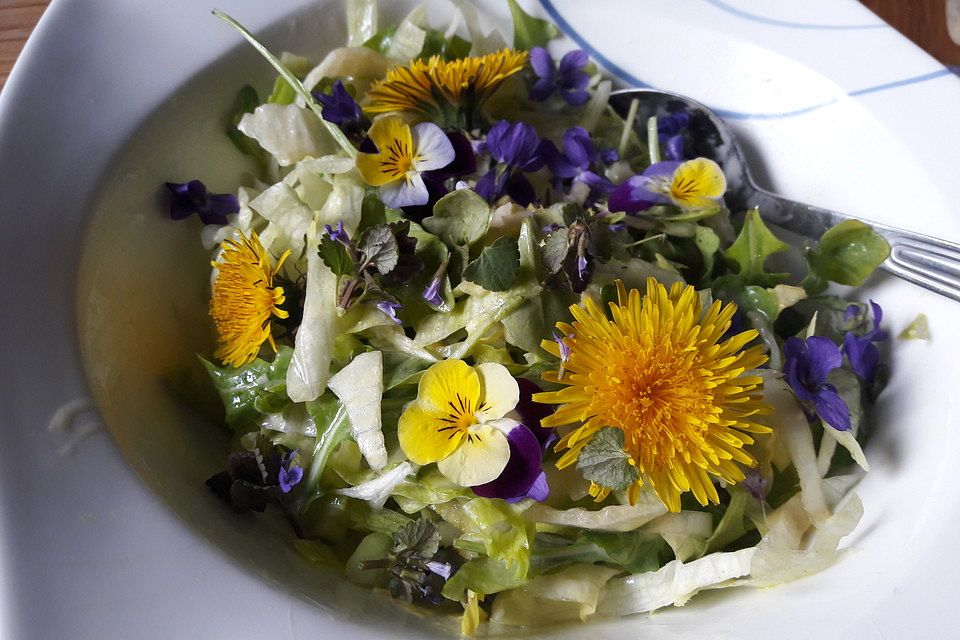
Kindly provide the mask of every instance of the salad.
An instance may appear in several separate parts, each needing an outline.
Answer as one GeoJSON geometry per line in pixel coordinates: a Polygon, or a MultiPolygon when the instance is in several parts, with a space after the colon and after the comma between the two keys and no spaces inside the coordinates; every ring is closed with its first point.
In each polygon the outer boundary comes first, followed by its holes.
{"type": "Polygon", "coordinates": [[[482,624],[531,626],[681,606],[701,589],[778,585],[828,567],[863,513],[853,487],[869,466],[860,445],[869,432],[863,417],[889,377],[877,346],[886,340],[879,304],[845,299],[830,284],[861,285],[890,252],[885,241],[864,224],[851,220],[828,230],[818,242],[792,249],[764,224],[760,210],[728,211],[724,170],[711,159],[689,156],[694,132],[684,111],[637,123],[635,107],[619,114],[608,105],[612,85],[581,50],[552,53],[558,29],[507,0],[513,20],[512,42],[496,31],[482,32],[475,7],[458,0],[452,24],[433,26],[421,6],[397,24],[382,25],[374,0],[346,0],[347,41],[317,62],[287,52],[276,58],[234,19],[217,12],[255,46],[279,74],[269,94],[241,87],[225,133],[251,162],[238,193],[212,194],[201,180],[167,183],[172,219],[201,218],[201,239],[211,251],[210,317],[218,339],[199,358],[220,398],[235,447],[206,483],[232,510],[285,519],[304,561],[336,568],[350,580],[416,606],[461,616],[462,632],[473,635],[482,624]]]}

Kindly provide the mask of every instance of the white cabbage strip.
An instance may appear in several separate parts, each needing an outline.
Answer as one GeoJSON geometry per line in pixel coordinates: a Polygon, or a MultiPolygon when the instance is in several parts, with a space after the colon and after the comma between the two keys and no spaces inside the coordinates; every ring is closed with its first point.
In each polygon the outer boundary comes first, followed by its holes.
{"type": "Polygon", "coordinates": [[[328,386],[344,405],[351,423],[351,433],[365,459],[370,467],[375,470],[381,470],[387,463],[387,454],[382,431],[381,400],[383,389],[383,372],[382,355],[380,351],[372,351],[359,354],[350,363],[329,379],[328,386]]]}

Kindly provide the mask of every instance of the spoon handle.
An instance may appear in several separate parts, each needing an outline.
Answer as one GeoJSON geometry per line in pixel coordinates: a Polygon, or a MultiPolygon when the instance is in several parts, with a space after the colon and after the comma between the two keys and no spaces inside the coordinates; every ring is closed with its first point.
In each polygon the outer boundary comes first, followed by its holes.
{"type": "MultiPolygon", "coordinates": [[[[891,248],[890,257],[880,266],[887,272],[922,287],[960,302],[960,245],[944,240],[902,229],[866,220],[862,220],[887,240],[891,248]]],[[[785,229],[816,240],[828,229],[841,222],[855,217],[787,199],[761,189],[757,188],[746,194],[751,206],[758,206],[764,219],[785,229]]]]}

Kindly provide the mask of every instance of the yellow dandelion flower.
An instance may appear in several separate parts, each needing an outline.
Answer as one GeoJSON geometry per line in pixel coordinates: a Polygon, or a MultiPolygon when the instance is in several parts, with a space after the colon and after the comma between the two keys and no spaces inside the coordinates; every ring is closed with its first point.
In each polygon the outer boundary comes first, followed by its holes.
{"type": "Polygon", "coordinates": [[[376,83],[367,94],[366,112],[372,114],[399,112],[408,112],[423,120],[431,120],[442,126],[470,127],[474,124],[484,101],[493,94],[504,80],[522,70],[528,59],[528,52],[506,49],[486,55],[446,61],[435,55],[428,60],[416,59],[408,65],[392,68],[383,80],[376,83]]]}
{"type": "MultiPolygon", "coordinates": [[[[758,335],[753,329],[720,341],[730,326],[736,305],[716,302],[702,315],[697,293],[692,286],[676,283],[669,291],[653,278],[648,278],[646,296],[634,289],[628,293],[618,280],[618,303],[610,303],[611,320],[599,305],[588,299],[583,307],[574,304],[570,309],[576,321],[556,325],[564,337],[558,342],[544,340],[542,347],[564,360],[561,371],[549,372],[543,378],[566,385],[562,390],[535,394],[534,401],[562,405],[541,423],[545,427],[578,425],[558,442],[556,450],[567,450],[556,464],[560,469],[575,463],[590,438],[605,426],[623,430],[625,450],[640,477],[627,491],[631,502],[635,501],[643,484],[652,487],[670,511],[680,511],[680,494],[690,491],[701,504],[720,501],[712,478],[735,484],[745,478],[740,465],[753,466],[757,463],[743,447],[754,442],[749,433],[766,433],[770,429],[755,422],[753,417],[771,411],[762,401],[762,377],[746,373],[767,361],[761,347],[743,348],[758,335]]],[[[590,492],[601,501],[611,490],[594,484],[590,492]]]]}
{"type": "Polygon", "coordinates": [[[262,344],[267,340],[276,351],[272,333],[272,318],[287,318],[289,313],[280,308],[285,300],[283,287],[273,287],[273,279],[289,254],[289,250],[282,255],[275,267],[271,268],[269,257],[255,232],[251,232],[250,238],[240,235],[239,240],[227,239],[223,241],[220,262],[214,261],[210,264],[217,270],[210,307],[210,312],[218,332],[219,346],[214,355],[225,364],[238,367],[248,363],[255,359],[262,344]]]}

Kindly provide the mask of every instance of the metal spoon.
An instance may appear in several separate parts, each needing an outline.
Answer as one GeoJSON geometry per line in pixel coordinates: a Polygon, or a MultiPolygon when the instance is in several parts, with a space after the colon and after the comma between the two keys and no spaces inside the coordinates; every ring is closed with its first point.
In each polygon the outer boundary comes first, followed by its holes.
{"type": "MultiPolygon", "coordinates": [[[[703,105],[684,96],[652,89],[626,89],[611,94],[610,105],[621,115],[626,115],[633,100],[638,100],[637,123],[643,126],[651,116],[663,117],[682,110],[688,112],[693,156],[710,158],[722,166],[729,187],[724,199],[732,211],[741,211],[757,205],[764,220],[815,241],[827,230],[842,221],[856,217],[787,199],[758,187],[755,183],[733,134],[722,120],[703,105]]],[[[903,229],[863,220],[888,241],[891,248],[890,256],[880,267],[892,274],[939,294],[960,302],[960,245],[903,229]]]]}

